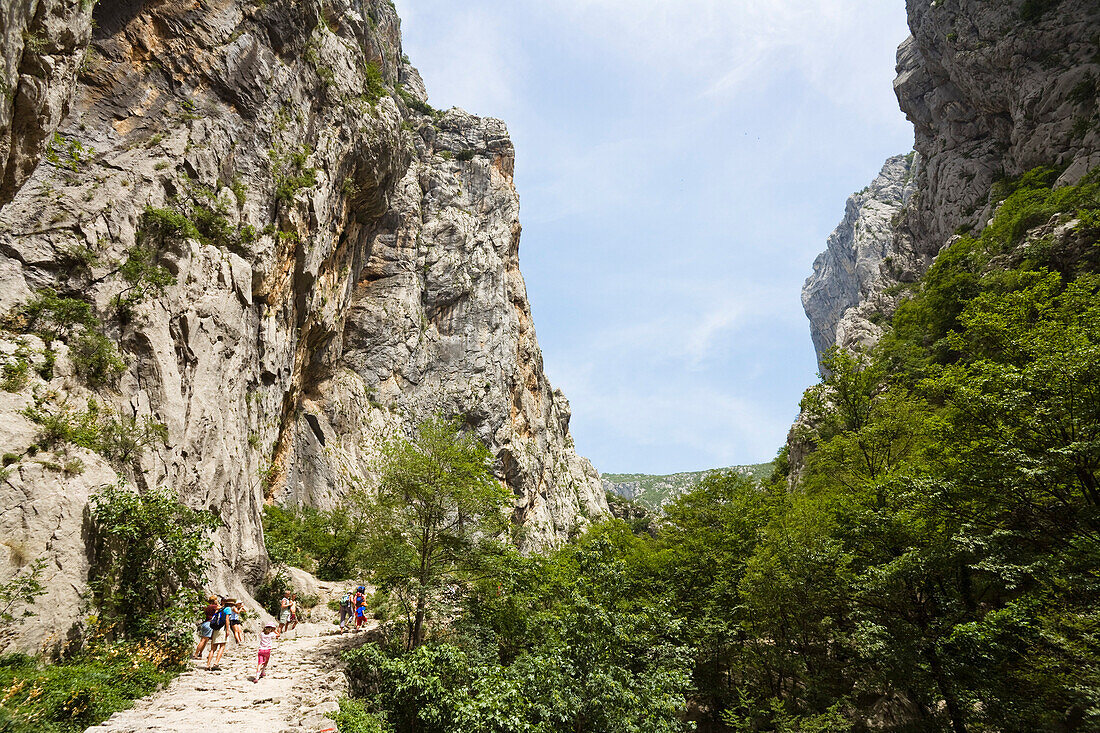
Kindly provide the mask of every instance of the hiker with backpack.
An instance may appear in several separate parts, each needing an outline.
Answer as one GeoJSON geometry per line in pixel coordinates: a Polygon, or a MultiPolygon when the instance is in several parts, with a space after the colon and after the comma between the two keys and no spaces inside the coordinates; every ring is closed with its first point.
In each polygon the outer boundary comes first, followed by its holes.
{"type": "Polygon", "coordinates": [[[340,603],[340,616],[339,633],[342,634],[345,630],[345,625],[353,618],[352,595],[350,589],[344,593],[340,603]]]}
{"type": "Polygon", "coordinates": [[[210,643],[211,647],[208,653],[206,664],[206,670],[220,671],[220,661],[224,652],[228,638],[229,622],[232,610],[230,606],[220,603],[218,609],[213,616],[210,623],[212,631],[210,643]]]}
{"type": "Polygon", "coordinates": [[[360,627],[366,622],[366,611],[365,586],[358,586],[354,601],[356,618],[355,627],[355,631],[358,632],[360,627]]]}

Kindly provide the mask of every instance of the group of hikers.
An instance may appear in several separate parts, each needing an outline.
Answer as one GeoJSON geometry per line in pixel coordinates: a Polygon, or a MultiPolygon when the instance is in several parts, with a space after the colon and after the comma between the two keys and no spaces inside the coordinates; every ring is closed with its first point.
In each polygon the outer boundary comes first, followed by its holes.
{"type": "Polygon", "coordinates": [[[364,586],[358,586],[354,592],[349,591],[344,594],[340,603],[340,616],[339,633],[343,634],[345,630],[352,631],[358,631],[366,622],[367,600],[364,586]],[[354,617],[354,629],[346,628],[354,617]]]}
{"type": "MultiPolygon", "coordinates": [[[[203,651],[207,650],[205,669],[219,672],[221,660],[230,637],[239,645],[243,642],[242,614],[244,609],[243,603],[234,598],[210,595],[203,612],[203,621],[198,624],[199,640],[193,654],[194,659],[201,660],[203,651]]],[[[297,594],[286,590],[279,602],[278,622],[266,621],[260,634],[256,672],[253,683],[265,676],[275,642],[280,636],[298,625],[298,605],[297,594]]],[[[344,593],[340,602],[340,620],[338,633],[357,631],[367,622],[367,602],[365,586],[358,586],[354,591],[349,590],[344,593]],[[350,626],[354,618],[354,629],[350,626]]]]}
{"type": "Polygon", "coordinates": [[[223,598],[211,594],[204,610],[204,620],[198,625],[199,641],[193,655],[193,659],[201,659],[203,650],[209,645],[206,661],[206,670],[218,670],[230,633],[236,644],[241,644],[243,640],[241,613],[243,609],[243,603],[233,598],[223,598]]]}

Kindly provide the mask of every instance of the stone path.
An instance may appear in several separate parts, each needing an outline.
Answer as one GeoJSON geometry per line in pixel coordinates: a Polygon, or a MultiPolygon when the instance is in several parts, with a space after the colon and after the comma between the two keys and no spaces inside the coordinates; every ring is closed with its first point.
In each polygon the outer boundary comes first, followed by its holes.
{"type": "Polygon", "coordinates": [[[160,692],[136,702],[133,708],[117,713],[102,724],[87,729],[87,733],[191,732],[234,731],[264,733],[316,733],[337,727],[325,714],[338,709],[337,700],[346,693],[347,685],[339,652],[366,642],[367,633],[335,635],[332,624],[308,624],[301,624],[278,641],[265,677],[254,683],[257,643],[256,634],[245,634],[243,644],[237,645],[230,641],[221,663],[221,671],[205,671],[204,663],[192,662],[192,667],[160,692]]]}

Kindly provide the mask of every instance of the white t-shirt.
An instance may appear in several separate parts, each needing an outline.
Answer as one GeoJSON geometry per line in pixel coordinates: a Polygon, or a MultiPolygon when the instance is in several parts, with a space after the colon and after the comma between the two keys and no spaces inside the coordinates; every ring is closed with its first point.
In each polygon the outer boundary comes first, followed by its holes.
{"type": "Polygon", "coordinates": [[[276,632],[266,633],[261,632],[259,635],[259,649],[261,650],[273,648],[273,644],[277,637],[276,632]]]}

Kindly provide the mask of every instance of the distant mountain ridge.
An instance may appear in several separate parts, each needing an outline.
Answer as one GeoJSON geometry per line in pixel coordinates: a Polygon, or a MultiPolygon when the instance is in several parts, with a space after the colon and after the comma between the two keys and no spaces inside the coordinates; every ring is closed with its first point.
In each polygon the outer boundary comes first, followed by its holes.
{"type": "Polygon", "coordinates": [[[666,475],[631,474],[616,474],[606,473],[601,475],[603,487],[606,491],[635,502],[654,510],[658,510],[671,501],[693,489],[707,475],[716,472],[733,471],[760,481],[768,477],[772,470],[772,462],[765,463],[735,466],[692,472],[685,472],[666,475]]]}

